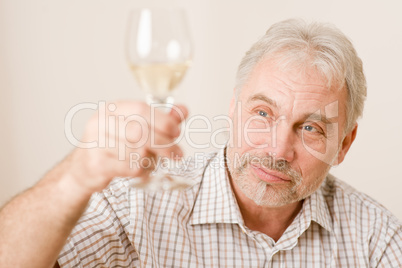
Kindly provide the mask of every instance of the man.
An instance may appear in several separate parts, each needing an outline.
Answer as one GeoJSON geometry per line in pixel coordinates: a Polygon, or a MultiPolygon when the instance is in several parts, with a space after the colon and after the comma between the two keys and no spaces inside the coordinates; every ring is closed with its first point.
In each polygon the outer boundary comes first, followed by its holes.
{"type": "MultiPolygon", "coordinates": [[[[112,179],[116,177],[147,177],[149,170],[129,163],[129,155],[133,153],[150,160],[157,156],[182,155],[177,145],[166,148],[152,146],[147,137],[154,130],[156,144],[169,144],[180,134],[179,125],[188,110],[180,106],[169,115],[156,111],[155,124],[150,126],[150,108],[142,103],[123,102],[112,104],[106,115],[121,118],[139,115],[146,120],[130,121],[125,135],[112,133],[108,125],[103,139],[126,145],[125,158],[119,160],[119,150],[113,147],[88,149],[77,149],[43,178],[37,185],[18,196],[2,209],[0,225],[0,263],[2,267],[51,267],[55,264],[67,267],[402,267],[402,236],[401,223],[389,212],[375,201],[328,174],[331,166],[342,162],[357,134],[357,119],[361,116],[366,93],[366,85],[361,62],[349,40],[338,30],[330,26],[316,23],[308,24],[298,20],[289,20],[273,25],[261,39],[247,52],[239,67],[235,92],[231,102],[229,115],[233,123],[229,140],[225,149],[172,172],[172,177],[185,178],[194,184],[183,191],[149,192],[129,187],[130,179],[112,179]]],[[[88,123],[82,142],[90,142],[98,139],[98,124],[100,114],[88,123]]]]}

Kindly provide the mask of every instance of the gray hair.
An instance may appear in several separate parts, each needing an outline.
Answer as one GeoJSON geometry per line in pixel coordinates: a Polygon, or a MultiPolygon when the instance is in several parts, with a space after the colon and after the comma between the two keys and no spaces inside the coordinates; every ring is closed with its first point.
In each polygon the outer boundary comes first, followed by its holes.
{"type": "Polygon", "coordinates": [[[361,60],[358,56],[350,40],[338,29],[333,25],[315,22],[311,23],[307,23],[300,19],[290,19],[272,25],[261,39],[257,41],[245,55],[242,60],[237,71],[236,82],[236,97],[238,96],[241,89],[247,83],[249,75],[260,61],[270,57],[274,57],[279,60],[280,65],[284,67],[291,64],[303,69],[308,66],[314,67],[327,79],[329,87],[333,83],[339,85],[340,90],[346,85],[348,94],[347,111],[347,115],[345,131],[350,131],[354,126],[358,118],[362,116],[363,108],[367,93],[366,81],[361,60]]]}

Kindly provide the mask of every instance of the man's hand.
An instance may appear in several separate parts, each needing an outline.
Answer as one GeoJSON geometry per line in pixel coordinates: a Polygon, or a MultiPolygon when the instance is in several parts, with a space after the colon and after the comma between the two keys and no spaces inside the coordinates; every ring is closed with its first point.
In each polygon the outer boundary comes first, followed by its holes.
{"type": "Polygon", "coordinates": [[[95,148],[89,149],[77,148],[68,158],[70,167],[68,171],[70,183],[76,183],[90,192],[100,191],[107,186],[114,177],[146,177],[153,168],[142,168],[137,165],[129,164],[134,154],[136,159],[141,158],[143,164],[158,156],[165,157],[174,157],[183,155],[175,140],[180,134],[180,123],[187,117],[187,109],[182,106],[173,106],[171,113],[166,113],[157,108],[149,106],[141,102],[118,102],[107,105],[106,115],[95,114],[88,123],[82,141],[84,145],[94,141],[99,145],[95,148]],[[173,146],[159,146],[171,144],[173,146]]]}
{"type": "Polygon", "coordinates": [[[87,124],[80,148],[76,148],[70,155],[53,169],[35,186],[16,197],[0,210],[0,267],[53,267],[62,248],[68,236],[83,212],[92,193],[101,190],[107,186],[114,177],[137,176],[145,176],[152,170],[139,167],[135,165],[130,168],[130,155],[135,152],[136,156],[153,158],[159,156],[173,157],[181,154],[181,150],[174,142],[180,132],[179,124],[187,117],[187,111],[185,107],[175,106],[169,114],[150,107],[143,102],[116,102],[109,105],[106,114],[97,114],[87,124]],[[97,142],[97,146],[86,149],[82,147],[93,141],[97,142]],[[155,148],[154,144],[163,145],[170,144],[174,145],[164,148],[155,148]]]}

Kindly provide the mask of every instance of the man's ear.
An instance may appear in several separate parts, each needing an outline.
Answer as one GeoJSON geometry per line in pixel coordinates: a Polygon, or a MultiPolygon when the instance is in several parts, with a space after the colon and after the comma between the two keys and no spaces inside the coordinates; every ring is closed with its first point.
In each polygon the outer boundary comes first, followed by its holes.
{"type": "Polygon", "coordinates": [[[338,165],[343,162],[344,159],[351,146],[355,139],[357,134],[358,124],[356,123],[355,127],[346,135],[342,142],[342,144],[338,154],[336,164],[338,165]]]}
{"type": "Polygon", "coordinates": [[[230,103],[229,112],[229,116],[232,117],[233,117],[236,106],[236,88],[234,88],[232,98],[230,103]]]}

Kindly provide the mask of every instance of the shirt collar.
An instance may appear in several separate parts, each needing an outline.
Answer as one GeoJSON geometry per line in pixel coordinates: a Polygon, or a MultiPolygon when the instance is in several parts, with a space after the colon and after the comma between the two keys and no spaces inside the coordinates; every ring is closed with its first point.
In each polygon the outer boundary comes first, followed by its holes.
{"type": "MultiPolygon", "coordinates": [[[[224,149],[221,149],[214,155],[207,162],[203,177],[190,219],[189,223],[192,225],[218,223],[237,223],[244,226],[243,219],[235,197],[229,181],[229,177],[226,170],[224,149]]],[[[310,226],[311,220],[317,223],[331,233],[333,229],[330,213],[323,194],[322,187],[318,187],[320,188],[304,200],[303,207],[297,218],[291,225],[296,224],[300,234],[310,226]]]]}
{"type": "Polygon", "coordinates": [[[229,177],[226,170],[224,149],[221,149],[212,157],[208,160],[201,183],[197,198],[196,198],[192,214],[189,223],[192,225],[214,223],[236,223],[243,224],[243,220],[229,181],[229,177]]]}
{"type": "MultiPolygon", "coordinates": [[[[302,211],[300,213],[300,231],[302,232],[306,230],[309,226],[311,221],[318,223],[322,227],[328,231],[332,233],[333,229],[333,225],[327,203],[326,202],[321,185],[317,190],[304,200],[302,211]]],[[[323,184],[325,184],[325,180],[323,184]]]]}

